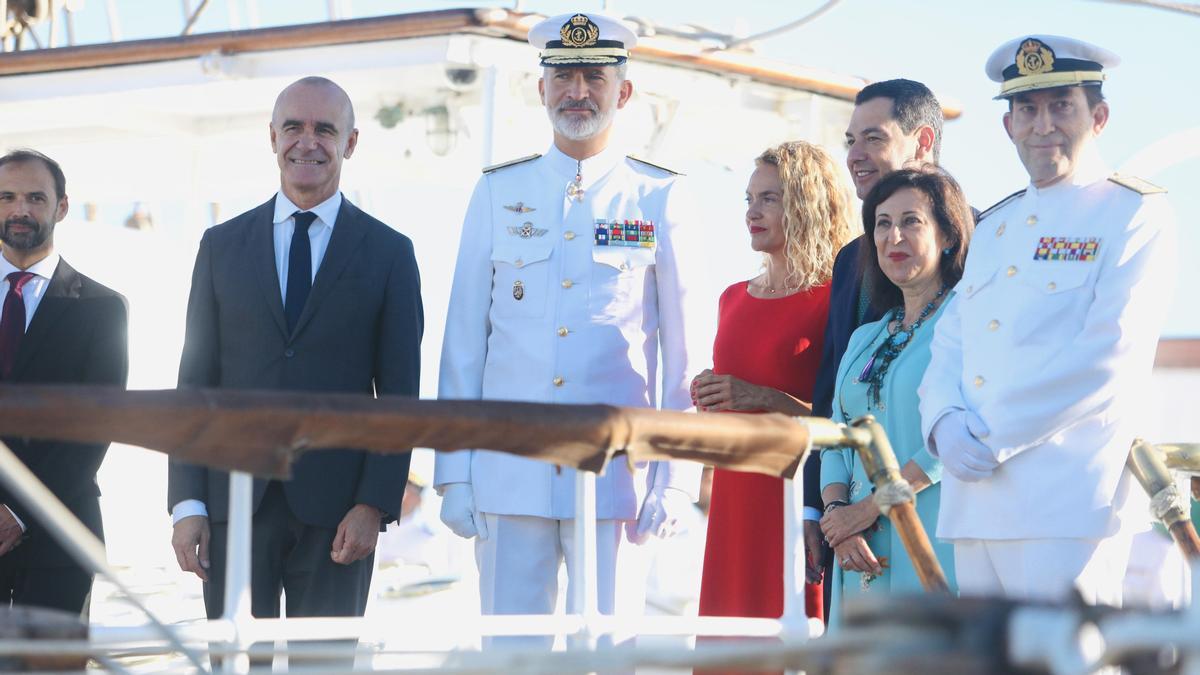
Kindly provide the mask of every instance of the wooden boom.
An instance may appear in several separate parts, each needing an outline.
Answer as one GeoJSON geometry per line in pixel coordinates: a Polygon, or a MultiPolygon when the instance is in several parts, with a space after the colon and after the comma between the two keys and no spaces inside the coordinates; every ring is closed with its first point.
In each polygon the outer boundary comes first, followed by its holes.
{"type": "Polygon", "coordinates": [[[1200,540],[1181,496],[1176,493],[1172,474],[1165,459],[1165,453],[1159,448],[1141,439],[1134,440],[1127,462],[1127,466],[1152,500],[1152,508],[1158,518],[1168,530],[1172,538],[1187,558],[1192,561],[1200,560],[1200,540]]]}
{"type": "Polygon", "coordinates": [[[931,542],[915,509],[915,496],[911,487],[901,475],[898,461],[883,428],[870,414],[851,423],[855,430],[865,430],[869,435],[861,440],[856,448],[862,461],[866,472],[876,489],[875,499],[884,515],[890,519],[900,537],[924,590],[936,593],[949,593],[948,580],[932,548],[931,542]]]}
{"type": "Polygon", "coordinates": [[[345,394],[190,389],[128,392],[117,388],[74,386],[0,385],[0,435],[84,442],[121,442],[163,452],[178,460],[269,477],[286,477],[296,456],[305,451],[326,448],[357,448],[383,453],[405,452],[416,446],[446,451],[485,448],[599,473],[613,456],[624,453],[630,461],[684,459],[735,470],[792,477],[814,440],[833,445],[842,440],[844,427],[818,417],[804,423],[780,414],[752,415],[698,414],[598,405],[564,405],[492,401],[441,401],[345,394]]]}

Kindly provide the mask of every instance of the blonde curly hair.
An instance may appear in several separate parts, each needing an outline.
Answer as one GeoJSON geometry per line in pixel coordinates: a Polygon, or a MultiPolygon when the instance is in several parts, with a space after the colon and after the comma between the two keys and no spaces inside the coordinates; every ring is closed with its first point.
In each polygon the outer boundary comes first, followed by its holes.
{"type": "Polygon", "coordinates": [[[830,279],[836,254],[851,237],[849,201],[845,185],[840,179],[840,171],[832,157],[822,147],[803,141],[792,141],[767,149],[755,159],[756,165],[768,164],[778,168],[782,190],[783,225],[787,266],[784,285],[805,290],[825,283],[830,279]]]}

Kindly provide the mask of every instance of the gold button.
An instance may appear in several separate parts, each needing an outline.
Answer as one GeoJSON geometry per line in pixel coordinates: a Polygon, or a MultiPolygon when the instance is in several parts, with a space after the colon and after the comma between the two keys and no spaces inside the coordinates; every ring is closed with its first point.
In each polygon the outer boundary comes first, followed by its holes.
{"type": "Polygon", "coordinates": [[[1006,227],[1006,223],[1001,223],[998,227],[996,231],[996,236],[999,237],[1003,235],[1005,231],[1006,227]]]}
{"type": "Polygon", "coordinates": [[[988,324],[988,329],[992,331],[996,331],[1000,325],[1000,321],[993,319],[988,324]]]}
{"type": "Polygon", "coordinates": [[[985,382],[984,378],[981,376],[976,376],[974,379],[974,385],[978,388],[983,386],[985,382]]]}
{"type": "Polygon", "coordinates": [[[553,380],[554,386],[559,387],[563,386],[565,380],[560,376],[556,376],[553,380]]]}
{"type": "Polygon", "coordinates": [[[567,328],[565,327],[558,327],[557,332],[558,336],[563,337],[567,336],[569,332],[567,328]]]}
{"type": "Polygon", "coordinates": [[[573,281],[569,279],[564,279],[561,283],[562,288],[566,289],[570,289],[573,285],[573,281]]]}
{"type": "Polygon", "coordinates": [[[523,267],[523,263],[524,264],[522,259],[518,258],[515,262],[515,266],[519,268],[523,267]]]}
{"type": "Polygon", "coordinates": [[[1016,266],[1009,266],[1006,272],[1007,276],[1011,277],[1015,275],[1016,274],[1018,270],[1016,266]]]}
{"type": "Polygon", "coordinates": [[[574,239],[576,234],[572,231],[567,231],[565,232],[564,233],[564,239],[568,241],[570,241],[574,239]]]}
{"type": "Polygon", "coordinates": [[[1027,225],[1031,226],[1036,225],[1038,221],[1038,217],[1035,215],[1029,215],[1026,220],[1027,225]]]}
{"type": "Polygon", "coordinates": [[[1047,290],[1050,291],[1054,291],[1056,288],[1056,283],[1052,281],[1047,284],[1047,290]]]}

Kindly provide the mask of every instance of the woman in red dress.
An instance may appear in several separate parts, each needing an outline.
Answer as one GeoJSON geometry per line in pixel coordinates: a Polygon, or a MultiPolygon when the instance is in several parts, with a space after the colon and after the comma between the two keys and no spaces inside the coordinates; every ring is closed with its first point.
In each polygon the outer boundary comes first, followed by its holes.
{"type": "MultiPolygon", "coordinates": [[[[821,355],[829,302],[829,282],[836,253],[850,236],[848,199],[834,160],[819,146],[797,141],[774,147],[759,155],[747,188],[746,222],[752,248],[765,254],[763,272],[755,278],[732,285],[721,296],[712,367],[693,378],[691,395],[699,411],[776,412],[794,416],[808,415],[814,382],[821,355]]],[[[784,578],[783,479],[716,468],[713,481],[699,613],[708,616],[780,617],[783,610],[784,578]]],[[[822,602],[819,582],[806,586],[807,615],[820,618],[822,602]]]]}

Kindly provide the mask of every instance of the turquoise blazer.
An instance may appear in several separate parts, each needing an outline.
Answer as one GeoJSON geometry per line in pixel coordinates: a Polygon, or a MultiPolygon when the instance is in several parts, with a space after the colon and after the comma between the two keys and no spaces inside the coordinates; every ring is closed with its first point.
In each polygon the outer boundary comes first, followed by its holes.
{"type": "MultiPolygon", "coordinates": [[[[893,309],[878,321],[861,326],[853,334],[838,369],[833,402],[833,420],[847,422],[866,414],[874,415],[888,435],[900,466],[914,460],[933,483],[917,495],[916,510],[926,531],[933,540],[940,503],[941,462],[927,452],[922,434],[917,391],[930,360],[930,348],[935,325],[947,303],[943,303],[917,330],[910,343],[891,363],[880,392],[880,406],[872,406],[868,398],[868,385],[858,380],[865,366],[888,335],[887,326],[896,313],[893,309]]],[[[844,599],[867,594],[923,592],[918,577],[898,535],[886,517],[880,517],[876,528],[867,535],[867,542],[876,558],[887,557],[887,566],[878,578],[864,580],[864,575],[844,570],[834,561],[830,625],[836,626],[844,599]]],[[[872,487],[857,453],[845,448],[824,450],[821,454],[821,488],[839,482],[849,486],[849,502],[854,503],[872,497],[872,487]]],[[[952,591],[956,589],[953,565],[953,544],[933,541],[934,552],[947,575],[952,591]]]]}

